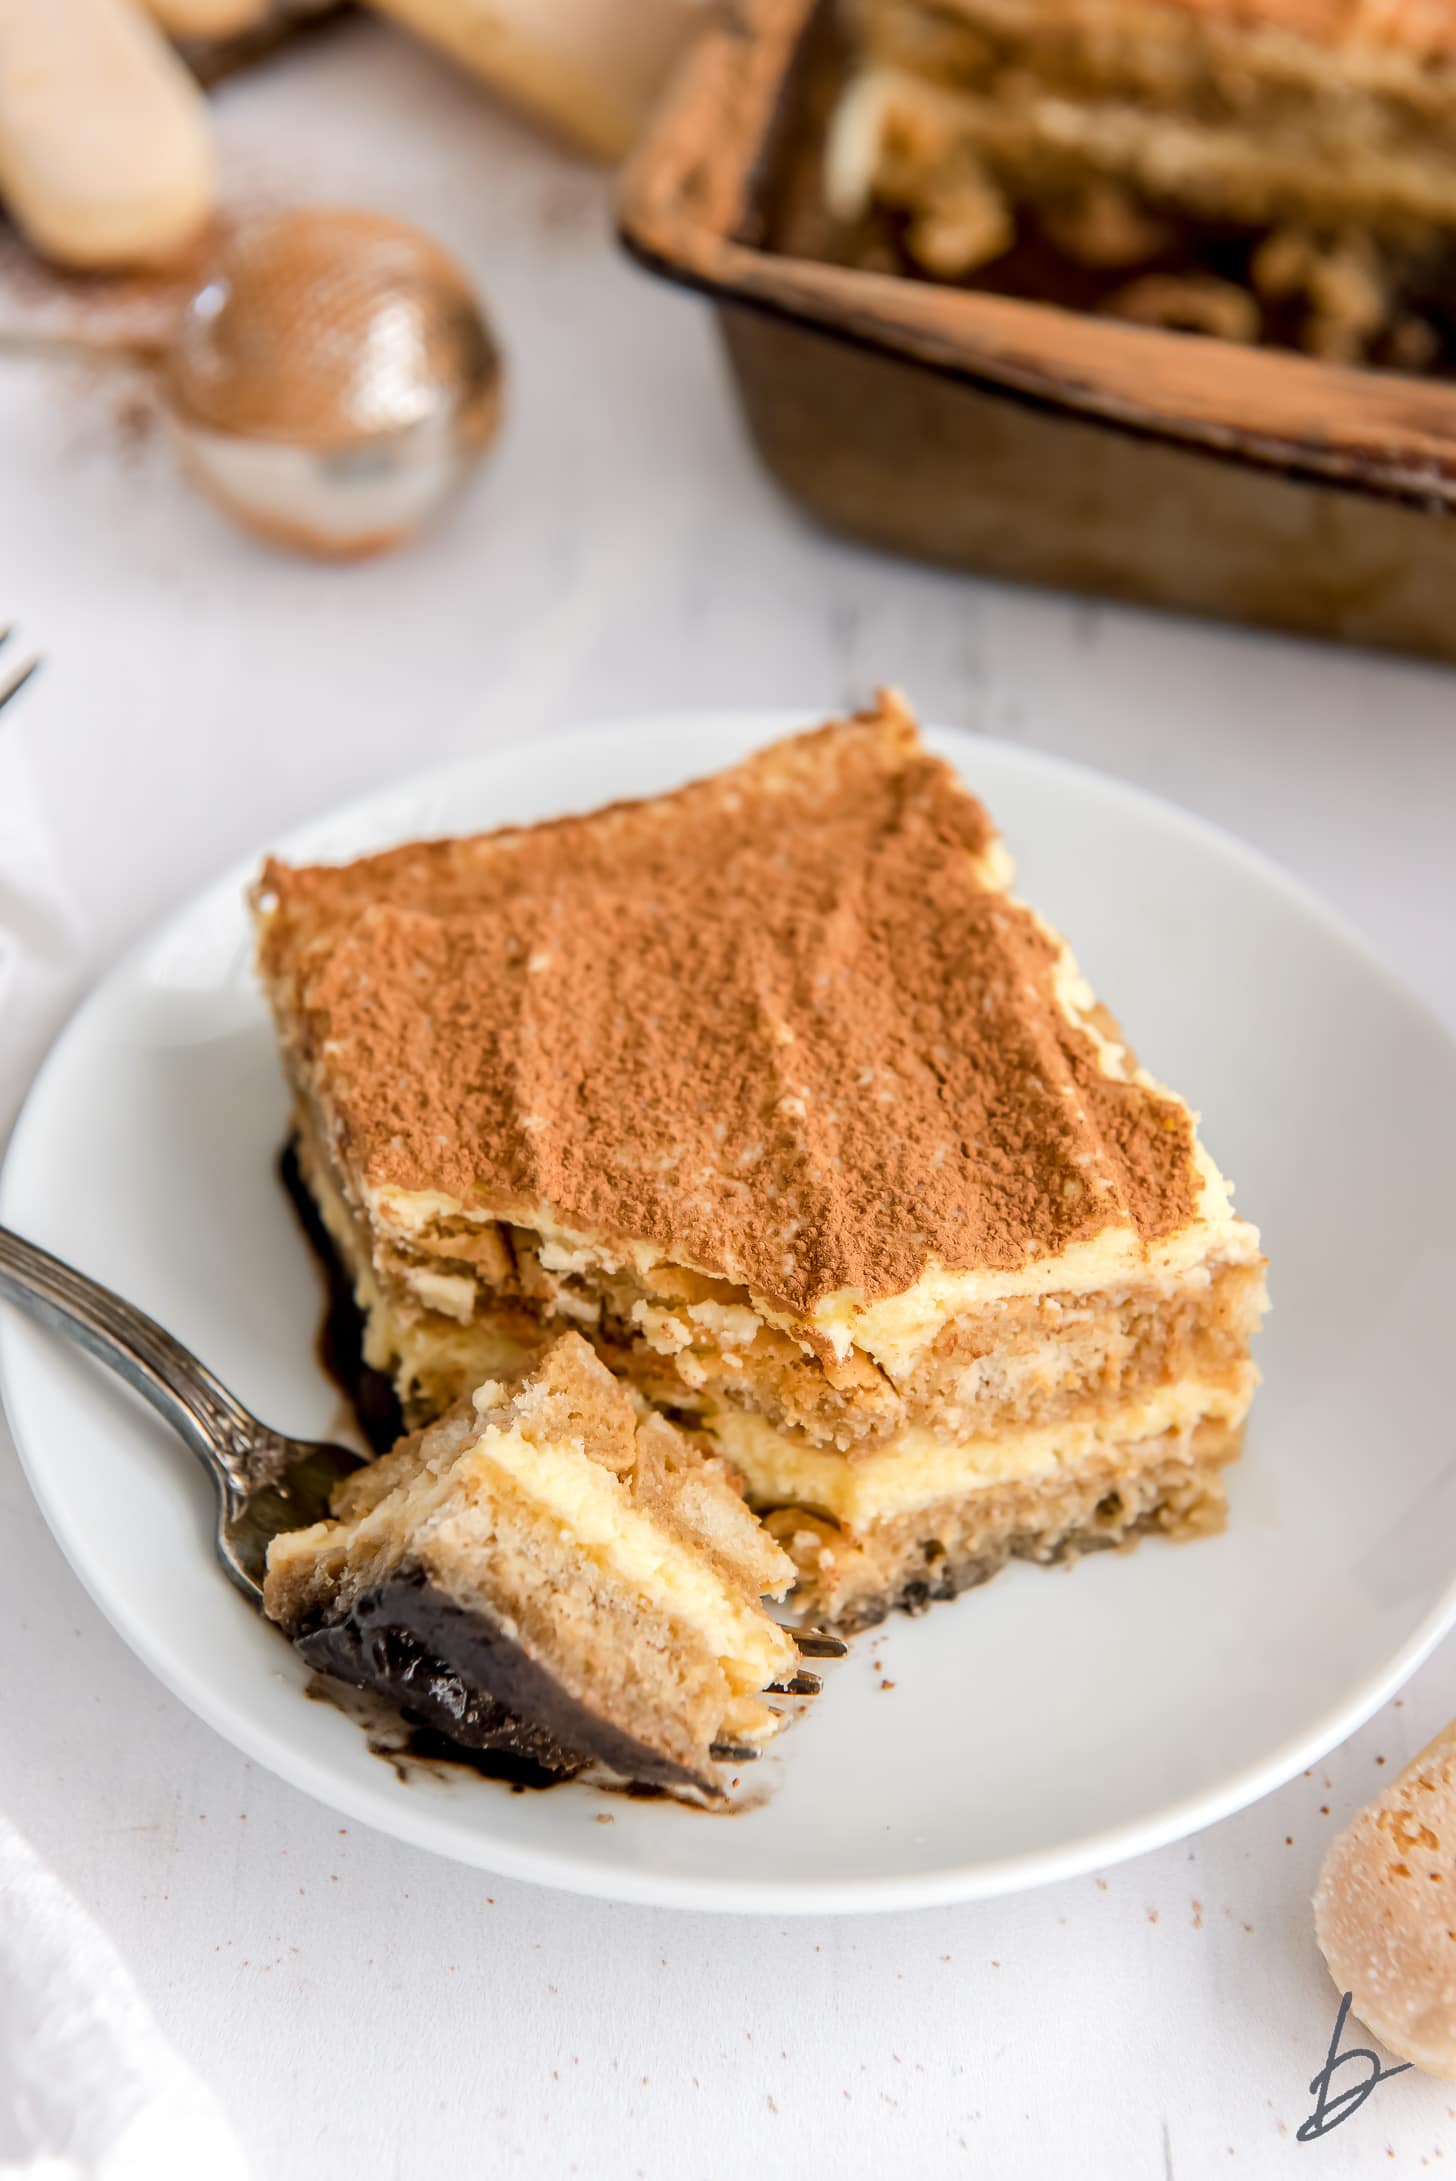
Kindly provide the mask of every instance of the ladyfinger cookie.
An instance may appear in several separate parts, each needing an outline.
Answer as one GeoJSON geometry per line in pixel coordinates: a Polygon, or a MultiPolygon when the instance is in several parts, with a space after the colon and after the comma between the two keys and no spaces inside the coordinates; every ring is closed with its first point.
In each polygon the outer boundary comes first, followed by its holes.
{"type": "Polygon", "coordinates": [[[367,0],[367,4],[410,28],[601,159],[616,160],[630,148],[648,108],[679,49],[706,18],[703,0],[367,0]]]}
{"type": "Polygon", "coordinates": [[[1352,1995],[1353,2010],[1393,2053],[1430,2074],[1456,2080],[1456,1725],[1453,1721],[1338,1837],[1327,1853],[1314,1898],[1316,1935],[1337,1988],[1352,1995]]]}
{"type": "Polygon", "coordinates": [[[65,266],[97,270],[164,262],[197,236],[213,208],[215,159],[204,97],[155,24],[128,0],[6,0],[0,7],[0,199],[39,252],[65,266]]]}
{"type": "Polygon", "coordinates": [[[273,0],[133,0],[152,16],[170,37],[179,40],[197,40],[231,37],[256,27],[272,12],[273,0]]]}

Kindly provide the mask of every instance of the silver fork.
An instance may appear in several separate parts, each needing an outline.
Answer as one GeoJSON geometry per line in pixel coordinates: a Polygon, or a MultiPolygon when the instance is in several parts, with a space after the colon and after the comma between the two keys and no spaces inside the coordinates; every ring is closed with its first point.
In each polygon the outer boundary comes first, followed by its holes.
{"type": "Polygon", "coordinates": [[[324,1518],[333,1486],[364,1462],[362,1456],[334,1443],[297,1440],[272,1430],[248,1411],[195,1356],[151,1318],[93,1280],[0,1225],[0,1296],[83,1347],[140,1393],[175,1430],[212,1478],[219,1501],[214,1539],[217,1557],[232,1582],[260,1611],[267,1547],[274,1536],[324,1518]]]}
{"type": "MultiPolygon", "coordinates": [[[[242,1405],[191,1352],[149,1316],[39,1247],[0,1224],[0,1297],[83,1347],[141,1394],[175,1430],[213,1479],[219,1505],[213,1546],[225,1573],[260,1611],[267,1550],[272,1537],[325,1518],[333,1487],[367,1459],[335,1443],[299,1440],[273,1431],[242,1405]]],[[[842,1640],[815,1628],[789,1629],[802,1657],[823,1659],[843,1657],[847,1647],[842,1640]]],[[[815,1694],[818,1677],[801,1672],[785,1685],[788,1694],[815,1694]]],[[[757,1755],[756,1749],[729,1750],[735,1761],[757,1755]]]]}
{"type": "MultiPolygon", "coordinates": [[[[38,656],[33,656],[8,670],[8,678],[4,669],[0,669],[0,710],[4,707],[20,690],[37,670],[41,662],[38,656]]],[[[15,633],[13,625],[7,625],[0,629],[0,648],[4,647],[15,633]]]]}

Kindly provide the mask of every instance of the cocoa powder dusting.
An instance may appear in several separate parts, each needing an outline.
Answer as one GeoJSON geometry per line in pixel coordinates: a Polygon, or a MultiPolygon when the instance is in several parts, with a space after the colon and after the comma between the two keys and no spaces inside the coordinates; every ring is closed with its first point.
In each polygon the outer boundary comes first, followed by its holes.
{"type": "Polygon", "coordinates": [[[1102,1073],[1093,1041],[1053,999],[1054,941],[985,872],[997,836],[984,808],[921,743],[908,711],[886,696],[877,710],[774,746],[731,771],[664,797],[536,827],[402,848],[343,867],[265,868],[261,966],[358,1182],[441,1192],[527,1222],[543,1204],[558,1224],[610,1240],[635,1239],[803,1312],[842,1287],[881,1297],[909,1287],[932,1259],[951,1269],[1011,1269],[1117,1224],[1149,1241],[1185,1223],[1197,1202],[1191,1118],[1180,1102],[1102,1073]]]}

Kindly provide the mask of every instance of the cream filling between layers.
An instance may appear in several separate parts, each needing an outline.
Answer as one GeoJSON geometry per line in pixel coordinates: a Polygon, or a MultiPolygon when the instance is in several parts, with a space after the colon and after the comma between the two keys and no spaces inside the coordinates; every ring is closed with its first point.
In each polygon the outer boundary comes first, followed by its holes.
{"type": "Polygon", "coordinates": [[[569,1530],[573,1543],[650,1604],[671,1612],[698,1631],[720,1662],[735,1694],[755,1693],[793,1668],[796,1655],[791,1638],[758,1607],[734,1593],[707,1562],[699,1559],[628,1501],[622,1487],[607,1470],[570,1446],[527,1441],[516,1427],[489,1426],[467,1458],[482,1457],[505,1473],[515,1490],[569,1530]]]}
{"type": "Polygon", "coordinates": [[[1198,1217],[1172,1234],[1145,1244],[1132,1228],[1112,1228],[1056,1254],[1031,1257],[1024,1266],[1008,1272],[957,1272],[933,1264],[903,1294],[867,1301],[848,1289],[823,1301],[808,1321],[827,1337],[841,1358],[855,1347],[870,1356],[896,1384],[910,1375],[919,1359],[951,1320],[996,1301],[1062,1294],[1085,1296],[1137,1286],[1171,1291],[1201,1270],[1208,1274],[1222,1266],[1255,1263],[1261,1254],[1258,1230],[1227,1209],[1227,1189],[1199,1145],[1199,1167],[1208,1169],[1198,1217]],[[1225,1209],[1210,1203],[1207,1218],[1201,1208],[1213,1194],[1209,1174],[1225,1209]]]}
{"type": "MultiPolygon", "coordinates": [[[[1256,1262],[1260,1255],[1259,1231],[1232,1211],[1226,1182],[1200,1144],[1195,1152],[1203,1184],[1195,1219],[1154,1243],[1145,1243],[1130,1226],[1115,1226],[1057,1253],[1032,1255],[1023,1266],[1007,1270],[954,1271],[934,1262],[900,1294],[867,1301],[859,1290],[840,1290],[798,1319],[755,1294],[752,1305],[764,1321],[801,1339],[805,1327],[825,1336],[841,1361],[857,1347],[897,1382],[911,1374],[917,1361],[953,1318],[997,1301],[1057,1294],[1087,1295],[1128,1286],[1173,1288],[1199,1269],[1256,1262]]],[[[669,1259],[647,1244],[613,1243],[561,1226],[544,1206],[514,1218],[543,1237],[542,1262],[552,1269],[613,1274],[630,1265],[647,1284],[658,1266],[676,1266],[722,1279],[724,1274],[685,1258],[669,1259]]],[[[371,1192],[371,1214],[381,1224],[408,1238],[438,1217],[458,1217],[484,1224],[498,1215],[474,1211],[445,1197],[390,1189],[371,1192]]],[[[406,1275],[423,1304],[431,1276],[423,1267],[420,1285],[406,1275]]]]}
{"type": "Polygon", "coordinates": [[[875,1453],[852,1457],[819,1449],[793,1438],[764,1419],[739,1410],[720,1408],[698,1426],[745,1479],[750,1500],[761,1505],[796,1503],[819,1508],[851,1526],[896,1516],[1002,1483],[1071,1468],[1088,1459],[1192,1429],[1207,1419],[1235,1426],[1247,1412],[1257,1380],[1257,1371],[1248,1363],[1230,1384],[1210,1386],[1188,1381],[1106,1412],[971,1441],[950,1442],[924,1427],[911,1427],[875,1453]]]}
{"type": "Polygon", "coordinates": [[[468,1291],[468,1306],[461,1309],[456,1295],[448,1312],[440,1307],[427,1267],[406,1279],[429,1316],[421,1322],[400,1316],[378,1281],[372,1262],[361,1253],[357,1226],[331,1169],[320,1155],[306,1122],[299,1139],[304,1151],[304,1177],[325,1228],[349,1274],[355,1301],[364,1317],[363,1360],[372,1369],[393,1375],[402,1365],[405,1377],[415,1382],[462,1374],[474,1384],[493,1376],[510,1375],[530,1352],[473,1314],[479,1291],[473,1281],[461,1279],[454,1284],[468,1291]]]}

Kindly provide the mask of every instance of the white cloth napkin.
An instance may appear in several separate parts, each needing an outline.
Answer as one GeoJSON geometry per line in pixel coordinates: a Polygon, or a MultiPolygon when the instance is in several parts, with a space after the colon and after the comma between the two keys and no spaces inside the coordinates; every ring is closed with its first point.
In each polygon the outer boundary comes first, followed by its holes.
{"type": "MultiPolygon", "coordinates": [[[[44,1866],[0,1810],[0,2181],[246,2181],[243,2155],[217,2102],[164,2039],[115,1950],[58,1878],[44,1866]]],[[[80,990],[91,961],[85,932],[36,789],[23,720],[0,717],[0,1145],[4,1144],[32,1074],[80,990]]]]}
{"type": "Polygon", "coordinates": [[[66,1889],[0,1814],[0,2181],[244,2181],[244,2155],[214,2098],[165,2040],[113,1947],[66,1889]]]}

